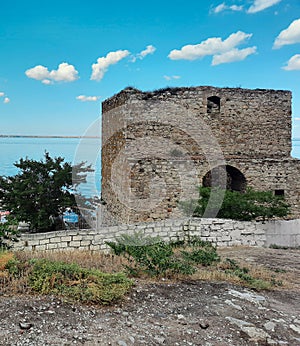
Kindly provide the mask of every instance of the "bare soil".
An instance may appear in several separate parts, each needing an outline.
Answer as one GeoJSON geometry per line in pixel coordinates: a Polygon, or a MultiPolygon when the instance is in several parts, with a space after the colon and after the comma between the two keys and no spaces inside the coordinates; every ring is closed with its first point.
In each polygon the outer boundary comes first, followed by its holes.
{"type": "Polygon", "coordinates": [[[228,283],[187,280],[179,282],[172,282],[165,280],[153,283],[138,281],[130,294],[122,303],[109,307],[87,306],[66,302],[53,296],[16,296],[0,295],[0,344],[4,346],[13,345],[86,345],[177,345],[232,346],[255,345],[277,345],[300,346],[300,250],[286,250],[255,248],[225,248],[218,250],[222,257],[226,257],[254,265],[266,267],[281,275],[289,281],[288,288],[279,288],[275,290],[258,292],[228,283]]]}

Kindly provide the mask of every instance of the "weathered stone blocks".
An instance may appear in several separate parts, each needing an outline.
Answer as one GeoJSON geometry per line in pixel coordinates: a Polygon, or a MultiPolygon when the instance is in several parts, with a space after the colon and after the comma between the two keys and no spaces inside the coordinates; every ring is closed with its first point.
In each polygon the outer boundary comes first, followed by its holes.
{"type": "Polygon", "coordinates": [[[202,185],[204,179],[211,170],[219,165],[218,160],[207,162],[213,154],[212,149],[218,145],[223,156],[223,164],[232,168],[231,176],[231,188],[236,189],[238,177],[232,172],[239,172],[244,179],[243,187],[248,186],[260,190],[270,190],[278,194],[283,193],[291,205],[291,212],[294,217],[300,217],[300,161],[290,157],[291,147],[291,91],[281,90],[226,88],[218,88],[206,86],[189,88],[171,88],[149,92],[143,92],[129,87],[103,102],[102,129],[103,146],[102,151],[102,198],[106,202],[107,214],[102,221],[110,224],[112,217],[122,223],[150,222],[161,219],[181,217],[177,201],[185,199],[184,191],[191,189],[187,196],[192,195],[196,186],[202,185]]]}

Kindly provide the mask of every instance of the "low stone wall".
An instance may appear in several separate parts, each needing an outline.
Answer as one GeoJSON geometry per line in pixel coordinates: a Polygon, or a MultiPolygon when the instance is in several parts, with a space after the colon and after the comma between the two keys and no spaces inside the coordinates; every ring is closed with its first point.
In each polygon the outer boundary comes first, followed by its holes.
{"type": "Polygon", "coordinates": [[[266,241],[265,246],[269,246],[273,244],[282,246],[291,247],[300,247],[300,219],[293,220],[287,220],[269,221],[266,225],[266,241]]]}
{"type": "Polygon", "coordinates": [[[154,236],[158,235],[166,241],[181,239],[190,235],[196,235],[218,246],[233,246],[237,245],[256,246],[268,246],[272,244],[295,247],[300,246],[300,220],[260,222],[244,222],[220,219],[207,219],[194,218],[188,219],[166,220],[153,223],[143,223],[105,227],[99,229],[77,230],[68,230],[45,233],[26,234],[22,234],[19,241],[14,244],[14,250],[21,250],[39,251],[46,250],[82,250],[107,251],[108,247],[105,242],[113,240],[122,234],[130,234],[134,232],[140,232],[146,235],[154,236]]]}

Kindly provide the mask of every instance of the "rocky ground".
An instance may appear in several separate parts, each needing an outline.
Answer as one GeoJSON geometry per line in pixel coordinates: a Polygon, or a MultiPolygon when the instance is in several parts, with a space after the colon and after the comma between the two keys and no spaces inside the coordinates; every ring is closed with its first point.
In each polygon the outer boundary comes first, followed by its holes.
{"type": "Polygon", "coordinates": [[[54,297],[33,297],[0,296],[0,344],[4,346],[9,345],[88,345],[199,345],[208,346],[277,345],[300,346],[300,250],[247,249],[225,249],[220,251],[223,255],[266,266],[290,273],[291,283],[290,288],[271,291],[257,292],[227,283],[197,281],[144,283],[138,281],[128,298],[120,304],[110,307],[85,306],[64,302],[54,297]]]}

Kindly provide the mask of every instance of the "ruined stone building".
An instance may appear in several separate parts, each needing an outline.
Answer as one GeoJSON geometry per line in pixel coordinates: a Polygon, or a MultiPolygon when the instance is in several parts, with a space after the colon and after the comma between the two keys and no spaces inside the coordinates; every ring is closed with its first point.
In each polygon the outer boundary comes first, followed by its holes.
{"type": "Polygon", "coordinates": [[[244,191],[248,186],[258,190],[271,190],[276,195],[284,195],[290,204],[293,217],[300,217],[300,161],[291,157],[291,92],[283,90],[272,90],[232,88],[220,88],[205,86],[186,88],[168,88],[150,92],[144,92],[131,88],[126,88],[116,95],[104,101],[102,107],[102,198],[111,217],[121,222],[152,221],[181,215],[177,202],[197,196],[197,186],[222,186],[233,190],[244,191]]]}

